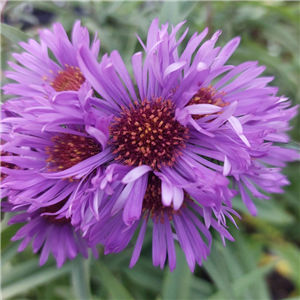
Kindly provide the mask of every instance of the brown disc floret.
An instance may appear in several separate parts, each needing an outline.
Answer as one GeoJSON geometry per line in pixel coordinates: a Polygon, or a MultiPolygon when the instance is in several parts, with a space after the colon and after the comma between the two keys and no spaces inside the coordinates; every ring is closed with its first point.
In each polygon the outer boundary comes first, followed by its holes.
{"type": "Polygon", "coordinates": [[[98,143],[92,138],[76,135],[63,133],[52,137],[53,146],[46,146],[46,152],[49,156],[46,161],[49,163],[48,167],[48,171],[54,172],[58,171],[62,171],[71,167],[83,161],[88,158],[97,154],[100,152],[100,147],[98,143]]]}
{"type": "Polygon", "coordinates": [[[59,71],[53,82],[49,83],[57,92],[66,91],[78,91],[83,83],[85,82],[85,78],[82,73],[78,67],[68,66],[67,66],[65,70],[61,71],[59,71]]]}
{"type": "Polygon", "coordinates": [[[129,166],[149,165],[155,170],[159,169],[163,166],[171,166],[176,162],[176,158],[182,154],[181,149],[185,147],[185,143],[188,138],[188,129],[175,120],[175,107],[171,100],[165,100],[161,98],[154,98],[150,101],[146,99],[141,102],[136,102],[128,108],[122,108],[121,117],[115,117],[110,128],[110,132],[112,136],[112,145],[114,149],[114,153],[118,154],[117,160],[129,166]]]}

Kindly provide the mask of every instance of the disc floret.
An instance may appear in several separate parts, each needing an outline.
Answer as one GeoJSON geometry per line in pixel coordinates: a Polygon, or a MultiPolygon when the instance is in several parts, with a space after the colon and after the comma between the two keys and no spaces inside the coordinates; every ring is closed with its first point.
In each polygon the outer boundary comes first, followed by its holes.
{"type": "Polygon", "coordinates": [[[121,116],[115,117],[110,128],[110,132],[112,136],[112,144],[114,148],[114,153],[119,154],[116,160],[120,161],[129,166],[148,165],[157,170],[164,166],[171,166],[176,162],[176,158],[182,155],[181,149],[185,147],[185,143],[188,138],[188,129],[175,120],[175,107],[170,99],[165,100],[161,97],[157,98],[153,98],[150,102],[147,98],[143,101],[136,102],[128,108],[122,107],[121,116]]]}
{"type": "Polygon", "coordinates": [[[69,134],[63,134],[53,136],[51,139],[54,145],[46,147],[46,152],[49,156],[46,161],[49,163],[48,170],[52,172],[62,171],[71,167],[83,161],[88,158],[97,154],[100,152],[100,147],[93,138],[69,134]]]}
{"type": "Polygon", "coordinates": [[[85,78],[82,73],[78,67],[68,66],[66,66],[66,69],[62,71],[59,71],[53,82],[49,83],[54,89],[54,90],[58,92],[67,91],[78,91],[83,83],[85,82],[85,78]]]}

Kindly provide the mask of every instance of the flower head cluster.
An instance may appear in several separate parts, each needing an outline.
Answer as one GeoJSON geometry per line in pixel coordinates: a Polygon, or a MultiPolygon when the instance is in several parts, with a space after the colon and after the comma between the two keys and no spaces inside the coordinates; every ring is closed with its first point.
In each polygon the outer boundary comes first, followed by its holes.
{"type": "Polygon", "coordinates": [[[54,24],[54,34],[48,30],[40,31],[41,45],[32,40],[22,45],[28,53],[13,56],[25,67],[9,63],[16,71],[5,74],[19,83],[4,86],[5,93],[18,95],[3,105],[2,159],[4,163],[1,167],[2,188],[9,201],[3,205],[5,211],[24,211],[9,222],[28,222],[13,239],[24,239],[19,250],[23,250],[32,239],[34,253],[42,247],[41,263],[45,262],[51,251],[60,267],[66,258],[73,259],[79,252],[87,256],[87,247],[91,247],[96,255],[96,245],[104,244],[106,254],[120,252],[127,246],[137,230],[138,234],[130,264],[131,268],[138,261],[147,227],[152,228],[152,257],[154,265],[163,268],[167,257],[171,271],[176,267],[175,243],[179,243],[184,252],[191,271],[209,255],[212,238],[209,227],[218,231],[225,245],[225,239],[234,240],[226,228],[226,220],[235,221],[232,215],[239,216],[232,208],[231,199],[239,193],[250,213],[257,214],[252,198],[266,199],[265,193],[280,193],[288,181],[280,171],[286,162],[297,158],[296,151],[275,146],[274,142],[288,143],[289,139],[285,132],[289,129],[288,121],[296,114],[296,107],[291,107],[287,98],[276,95],[278,89],[267,85],[274,78],[258,76],[265,70],[254,62],[246,62],[237,66],[227,65],[227,61],[238,46],[240,39],[236,37],[222,48],[215,47],[220,31],[202,44],[208,30],[193,34],[182,53],[177,50],[187,34],[187,30],[176,40],[176,35],[184,22],[168,31],[168,23],[159,28],[158,18],[150,25],[146,45],[138,38],[145,50],[132,55],[133,81],[119,53],[115,51],[98,61],[99,42],[96,38],[90,46],[88,31],[75,22],[71,43],[60,24],[54,24]],[[52,51],[60,65],[49,59],[48,48],[52,51]]]}

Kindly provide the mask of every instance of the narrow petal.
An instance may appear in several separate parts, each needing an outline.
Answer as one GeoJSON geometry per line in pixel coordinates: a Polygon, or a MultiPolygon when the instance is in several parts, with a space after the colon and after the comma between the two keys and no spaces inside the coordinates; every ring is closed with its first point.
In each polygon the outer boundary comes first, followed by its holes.
{"type": "Polygon", "coordinates": [[[145,234],[147,226],[147,218],[145,218],[142,223],[142,225],[137,239],[133,253],[131,259],[129,267],[132,268],[136,263],[140,255],[145,234]]]}
{"type": "Polygon", "coordinates": [[[136,180],[145,174],[151,171],[152,169],[152,168],[146,165],[142,165],[135,168],[126,174],[122,180],[122,183],[126,184],[128,183],[136,180]]]}

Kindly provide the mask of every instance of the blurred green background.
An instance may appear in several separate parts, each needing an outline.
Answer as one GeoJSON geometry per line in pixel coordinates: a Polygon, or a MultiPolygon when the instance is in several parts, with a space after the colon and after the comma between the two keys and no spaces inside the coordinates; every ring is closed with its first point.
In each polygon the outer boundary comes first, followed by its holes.
{"type": "MultiPolygon", "coordinates": [[[[237,220],[239,229],[230,226],[230,231],[236,240],[223,247],[220,239],[213,231],[214,239],[211,255],[203,267],[197,267],[195,273],[191,274],[181,251],[177,251],[177,269],[171,274],[167,266],[163,271],[152,266],[151,247],[151,230],[147,231],[141,257],[133,270],[128,267],[133,248],[133,244],[120,254],[104,256],[100,247],[100,259],[85,260],[80,257],[66,263],[61,269],[57,269],[52,258],[42,267],[38,266],[38,255],[33,255],[30,247],[21,253],[17,253],[18,243],[13,243],[9,240],[20,226],[16,225],[7,227],[8,214],[4,218],[1,237],[2,299],[35,299],[39,300],[82,299],[260,299],[299,299],[300,231],[300,191],[299,162],[294,162],[284,170],[292,184],[286,188],[285,194],[272,196],[272,201],[256,201],[259,215],[255,218],[249,215],[238,197],[234,201],[234,207],[243,215],[243,221],[237,220]]],[[[101,55],[115,49],[119,50],[129,68],[131,55],[142,49],[135,36],[135,32],[145,41],[148,28],[153,18],[159,17],[161,24],[167,21],[175,25],[185,19],[190,29],[186,41],[196,31],[201,32],[207,25],[210,29],[209,36],[218,29],[222,29],[223,33],[217,42],[218,46],[223,46],[229,40],[238,35],[242,38],[241,44],[230,60],[229,64],[239,64],[247,60],[258,60],[260,65],[268,66],[263,75],[273,75],[277,78],[271,84],[279,87],[279,93],[288,96],[295,104],[299,103],[300,94],[299,61],[299,2],[277,1],[237,2],[156,2],[152,1],[118,2],[106,2],[44,1],[34,2],[2,1],[2,22],[22,31],[10,35],[2,28],[1,76],[8,68],[7,61],[12,59],[11,53],[22,51],[15,41],[29,37],[38,38],[38,29],[51,26],[53,22],[61,22],[69,34],[75,19],[81,19],[83,25],[87,27],[93,36],[96,31],[101,41],[101,55]]],[[[289,133],[294,141],[300,142],[300,118],[295,118],[292,122],[293,130],[289,133]]],[[[2,85],[8,81],[2,76],[2,85]]],[[[2,95],[3,102],[10,98],[2,95]]]]}

